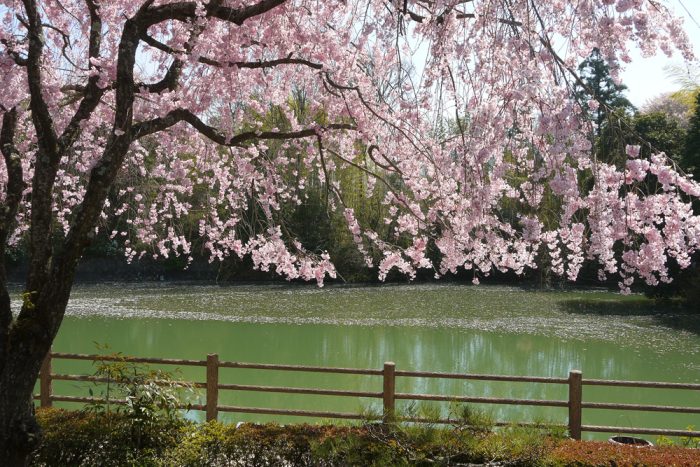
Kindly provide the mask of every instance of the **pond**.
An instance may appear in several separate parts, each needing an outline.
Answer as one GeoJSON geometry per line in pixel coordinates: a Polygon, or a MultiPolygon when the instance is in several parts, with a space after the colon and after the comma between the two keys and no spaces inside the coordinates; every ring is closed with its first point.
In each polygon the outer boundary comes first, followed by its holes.
{"type": "MultiPolygon", "coordinates": [[[[95,342],[127,355],[204,360],[209,353],[219,353],[219,359],[246,362],[370,368],[381,368],[384,361],[394,361],[399,370],[566,377],[571,369],[580,369],[587,378],[700,383],[700,314],[665,309],[641,296],[624,296],[601,290],[540,291],[516,287],[445,284],[316,287],[295,285],[222,286],[186,283],[117,283],[75,286],[65,320],[54,345],[54,352],[96,353],[95,342]]],[[[397,378],[397,391],[437,394],[544,399],[567,399],[566,386],[543,384],[397,378]]],[[[328,388],[367,391],[382,391],[380,377],[221,369],[221,382],[228,383],[328,388]]],[[[380,411],[381,400],[324,396],[224,391],[220,395],[220,403],[229,405],[354,412],[380,411]]],[[[700,407],[698,391],[584,387],[584,401],[599,401],[700,407]]],[[[689,415],[584,409],[583,424],[684,429],[691,425],[700,427],[699,415],[689,415]]],[[[496,420],[566,422],[566,408],[482,405],[496,420]]],[[[221,413],[219,418],[228,421],[301,421],[288,417],[221,413]]],[[[89,363],[55,361],[54,372],[94,372],[89,363]]],[[[55,393],[87,396],[87,387],[71,382],[55,382],[55,393]]],[[[204,381],[204,368],[182,368],[185,377],[204,381]]],[[[425,406],[399,403],[398,411],[427,410],[425,406]]],[[[429,407],[447,416],[451,404],[429,407]]],[[[190,416],[201,419],[201,412],[190,416]]]]}

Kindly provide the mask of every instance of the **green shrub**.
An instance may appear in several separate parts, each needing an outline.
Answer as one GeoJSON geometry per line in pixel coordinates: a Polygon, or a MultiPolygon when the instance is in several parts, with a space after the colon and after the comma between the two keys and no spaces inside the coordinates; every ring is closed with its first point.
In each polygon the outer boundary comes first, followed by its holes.
{"type": "Polygon", "coordinates": [[[283,464],[290,465],[309,465],[311,461],[311,440],[319,438],[327,427],[304,425],[295,425],[284,427],[273,424],[258,425],[252,424],[244,424],[238,427],[217,422],[210,422],[198,426],[197,429],[189,431],[178,446],[164,457],[163,465],[181,466],[228,465],[270,466],[283,464]]]}
{"type": "Polygon", "coordinates": [[[536,465],[540,463],[557,439],[547,435],[538,427],[509,426],[497,431],[482,441],[477,448],[481,461],[486,461],[490,459],[496,459],[506,461],[515,465],[536,465]]]}
{"type": "MultiPolygon", "coordinates": [[[[656,440],[656,446],[678,446],[686,448],[700,449],[700,437],[686,436],[681,437],[676,441],[671,438],[664,436],[659,436],[656,440]]],[[[687,431],[694,431],[696,426],[691,425],[687,427],[687,431]]]]}
{"type": "Polygon", "coordinates": [[[193,424],[182,420],[162,420],[135,434],[133,419],[121,413],[90,413],[52,409],[42,409],[37,411],[37,419],[43,430],[44,438],[38,450],[33,454],[31,464],[39,466],[99,466],[156,465],[156,460],[179,443],[184,433],[192,429],[193,424]]]}
{"type": "MultiPolygon", "coordinates": [[[[96,368],[94,375],[98,379],[94,384],[100,395],[86,405],[82,411],[90,413],[110,415],[112,412],[125,415],[131,420],[131,429],[136,440],[165,423],[176,423],[180,418],[180,407],[183,401],[188,404],[196,391],[191,383],[175,380],[173,373],[151,368],[149,366],[132,361],[120,353],[114,353],[109,356],[111,360],[97,360],[93,362],[96,368]]],[[[104,350],[109,347],[97,344],[99,350],[104,350]]],[[[89,395],[94,397],[95,391],[90,387],[89,395]]],[[[106,422],[110,423],[111,418],[107,417],[106,422]]]]}
{"type": "Polygon", "coordinates": [[[238,426],[213,422],[199,424],[178,419],[159,418],[155,423],[144,426],[139,436],[135,436],[135,419],[122,412],[100,413],[38,408],[37,417],[46,437],[32,458],[32,466],[158,466],[163,467],[212,466],[306,466],[315,467],[350,466],[450,466],[474,463],[497,463],[510,466],[545,466],[700,465],[700,450],[675,446],[642,449],[599,442],[578,442],[560,439],[562,431],[545,426],[492,428],[487,431],[467,429],[458,424],[454,426],[366,423],[358,426],[249,424],[238,426]]]}
{"type": "Polygon", "coordinates": [[[555,433],[548,426],[495,428],[487,414],[469,409],[463,412],[464,418],[458,421],[451,427],[441,427],[429,424],[407,424],[385,425],[377,423],[364,425],[342,437],[330,437],[312,445],[313,459],[326,463],[322,465],[362,465],[379,466],[448,465],[501,461],[514,465],[535,465],[541,461],[551,447],[556,444],[561,429],[555,433]]]}
{"type": "Polygon", "coordinates": [[[365,425],[362,429],[350,430],[342,436],[330,436],[313,444],[312,449],[312,457],[317,465],[388,466],[386,465],[401,466],[409,465],[411,454],[415,454],[415,450],[408,447],[402,437],[398,436],[396,431],[390,427],[378,423],[365,425]]]}

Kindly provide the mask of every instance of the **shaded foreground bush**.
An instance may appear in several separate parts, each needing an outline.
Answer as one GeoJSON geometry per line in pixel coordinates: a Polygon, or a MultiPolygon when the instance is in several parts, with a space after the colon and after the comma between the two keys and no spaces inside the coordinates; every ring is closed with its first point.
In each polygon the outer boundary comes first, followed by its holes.
{"type": "Polygon", "coordinates": [[[455,466],[473,463],[493,465],[592,466],[644,465],[683,466],[700,466],[700,450],[669,447],[642,449],[596,442],[576,442],[563,439],[545,428],[529,429],[512,427],[499,430],[474,430],[467,427],[440,428],[433,426],[401,426],[389,428],[378,424],[365,424],[360,426],[245,424],[238,427],[214,422],[202,424],[181,420],[165,420],[144,430],[142,426],[135,430],[132,419],[122,414],[88,413],[50,409],[38,410],[38,419],[45,432],[44,442],[32,458],[32,465],[63,466],[278,466],[381,466],[436,465],[455,466]]]}

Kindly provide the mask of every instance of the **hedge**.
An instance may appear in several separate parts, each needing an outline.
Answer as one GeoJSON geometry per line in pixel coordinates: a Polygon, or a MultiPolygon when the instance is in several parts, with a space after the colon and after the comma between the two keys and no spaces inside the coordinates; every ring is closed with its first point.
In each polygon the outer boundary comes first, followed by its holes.
{"type": "Polygon", "coordinates": [[[387,426],[375,423],[356,425],[309,425],[243,424],[239,426],[214,422],[200,424],[180,419],[163,419],[158,424],[140,425],[125,414],[90,413],[52,409],[38,409],[37,418],[44,431],[44,441],[33,455],[31,465],[44,466],[311,466],[453,466],[474,464],[508,466],[700,466],[700,450],[669,446],[646,448],[613,445],[609,443],[565,440],[561,434],[543,427],[531,428],[444,427],[407,425],[387,426]]]}

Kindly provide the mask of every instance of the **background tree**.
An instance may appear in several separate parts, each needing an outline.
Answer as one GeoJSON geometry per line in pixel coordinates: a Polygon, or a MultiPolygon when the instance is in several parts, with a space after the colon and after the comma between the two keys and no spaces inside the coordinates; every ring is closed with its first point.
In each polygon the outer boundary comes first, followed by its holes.
{"type": "Polygon", "coordinates": [[[685,170],[693,175],[696,180],[700,179],[700,94],[696,99],[695,110],[690,120],[687,135],[683,149],[681,160],[681,164],[685,170]]]}
{"type": "Polygon", "coordinates": [[[690,117],[692,116],[695,106],[696,92],[690,92],[683,90],[662,94],[651,99],[640,109],[640,112],[645,114],[658,113],[662,113],[669,119],[675,120],[680,128],[684,130],[688,129],[690,117]]]}
{"type": "Polygon", "coordinates": [[[634,112],[635,108],[629,100],[625,97],[624,92],[628,87],[622,83],[617,82],[611,73],[610,67],[599,48],[594,48],[590,54],[578,67],[581,82],[577,82],[575,86],[576,95],[585,111],[589,112],[592,121],[596,123],[596,135],[600,134],[604,125],[615,119],[610,117],[622,118],[634,112]]]}
{"type": "Polygon", "coordinates": [[[303,203],[300,185],[289,182],[289,168],[295,164],[305,169],[298,182],[319,183],[328,194],[328,210],[341,213],[356,249],[382,280],[394,269],[413,278],[421,267],[439,276],[464,268],[484,277],[495,271],[523,272],[534,267],[541,248],[550,258],[553,271],[574,281],[585,258],[594,260],[602,275],[617,275],[624,291],[638,278],[652,285],[669,279],[665,260],[672,257],[684,268],[699,244],[700,219],[692,214],[688,198],[700,195],[700,185],[681,177],[662,154],[630,161],[625,169],[591,159],[589,134],[568,84],[577,80],[572,68],[595,47],[613,68],[627,44],[634,41],[650,52],[673,44],[689,59],[692,54],[676,19],[659,2],[562,2],[558,0],[505,1],[261,0],[160,1],[2,0],[0,31],[1,117],[0,142],[4,164],[0,165],[0,258],[20,241],[27,242],[30,270],[14,314],[2,263],[0,267],[0,460],[20,466],[40,436],[32,414],[32,391],[41,364],[62,322],[78,262],[97,232],[116,214],[128,225],[109,234],[135,237],[124,242],[128,260],[146,255],[191,258],[191,245],[183,226],[194,225],[209,258],[248,257],[256,268],[319,283],[336,272],[328,253],[311,251],[286,231],[285,206],[303,203]],[[388,229],[388,241],[363,221],[345,200],[342,168],[352,167],[368,176],[363,183],[384,185],[381,225],[388,229]],[[297,121],[289,95],[303,88],[312,120],[297,121]],[[435,132],[435,122],[447,116],[457,123],[456,133],[435,132]],[[656,177],[664,190],[647,196],[641,190],[647,177],[656,177]],[[287,126],[266,126],[266,112],[284,113],[287,126]],[[500,205],[511,198],[520,217],[504,217],[500,205]],[[439,264],[426,255],[431,248],[439,253],[439,264]],[[558,202],[542,203],[544,190],[558,202]],[[593,183],[582,188],[580,181],[593,176],[593,183]]]}
{"type": "Polygon", "coordinates": [[[604,123],[599,136],[595,143],[596,154],[600,160],[610,162],[624,168],[628,158],[624,149],[629,145],[639,146],[641,155],[645,158],[649,158],[652,154],[662,152],[666,154],[674,163],[681,164],[682,156],[685,147],[686,131],[680,126],[679,121],[665,113],[659,112],[644,113],[640,112],[632,116],[621,116],[604,123]]]}
{"type": "Polygon", "coordinates": [[[663,152],[678,164],[680,162],[683,151],[686,133],[677,120],[665,113],[659,112],[654,112],[650,113],[639,113],[634,116],[632,120],[632,127],[636,135],[636,139],[629,144],[636,144],[641,146],[641,155],[648,158],[654,153],[659,152],[663,152]]]}

